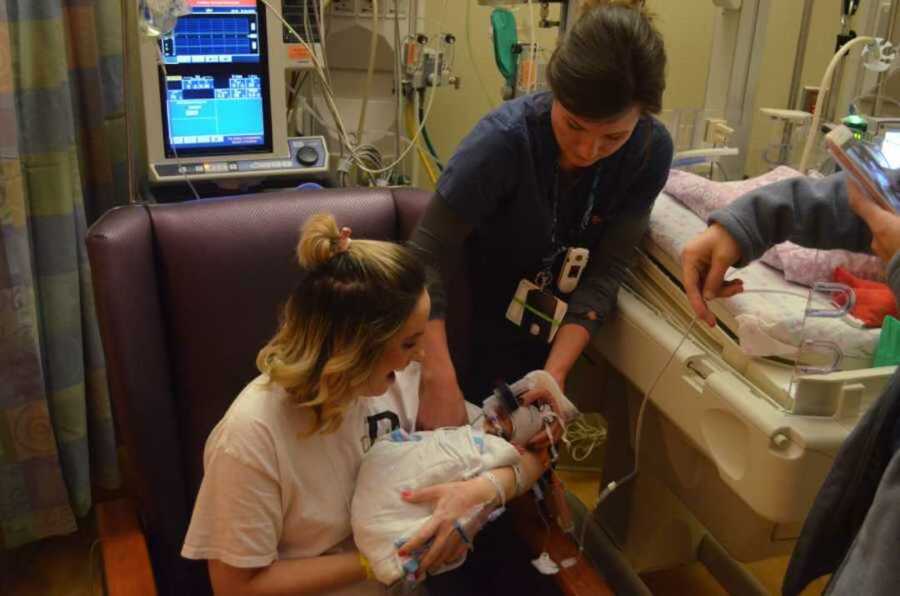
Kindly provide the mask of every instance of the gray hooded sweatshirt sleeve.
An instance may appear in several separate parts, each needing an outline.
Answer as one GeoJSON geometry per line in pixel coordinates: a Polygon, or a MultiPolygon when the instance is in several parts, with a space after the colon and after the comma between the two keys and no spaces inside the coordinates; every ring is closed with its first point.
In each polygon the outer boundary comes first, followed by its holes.
{"type": "MultiPolygon", "coordinates": [[[[712,213],[708,222],[721,224],[737,242],[741,251],[741,259],[735,266],[742,267],[757,259],[773,245],[786,241],[810,248],[831,249],[843,249],[856,252],[870,252],[872,236],[864,221],[850,209],[844,172],[819,179],[801,177],[785,180],[759,188],[739,198],[729,205],[712,213]]],[[[888,283],[896,296],[900,297],[900,252],[891,259],[886,269],[888,283]]]]}

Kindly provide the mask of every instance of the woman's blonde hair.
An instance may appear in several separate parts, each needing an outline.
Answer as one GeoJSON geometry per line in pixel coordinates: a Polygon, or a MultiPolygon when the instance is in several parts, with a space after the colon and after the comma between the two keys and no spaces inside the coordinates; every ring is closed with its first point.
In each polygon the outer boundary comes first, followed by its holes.
{"type": "Polygon", "coordinates": [[[258,354],[256,367],[281,387],[301,406],[310,408],[316,417],[309,433],[335,431],[340,426],[345,411],[369,379],[389,339],[395,335],[409,317],[425,289],[425,269],[406,247],[389,242],[354,239],[347,244],[331,214],[318,214],[309,218],[302,229],[297,251],[299,262],[306,272],[283,307],[278,332],[258,354]]]}

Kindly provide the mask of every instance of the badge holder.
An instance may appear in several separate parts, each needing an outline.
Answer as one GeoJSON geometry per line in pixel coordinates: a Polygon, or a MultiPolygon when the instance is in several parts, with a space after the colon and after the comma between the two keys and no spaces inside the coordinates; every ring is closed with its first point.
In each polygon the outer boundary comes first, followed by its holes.
{"type": "Polygon", "coordinates": [[[567,304],[545,289],[549,278],[549,274],[543,273],[538,275],[537,281],[543,285],[537,285],[526,279],[522,279],[519,284],[517,290],[510,303],[506,315],[507,319],[521,327],[529,334],[551,344],[560,326],[568,308],[567,304]]]}

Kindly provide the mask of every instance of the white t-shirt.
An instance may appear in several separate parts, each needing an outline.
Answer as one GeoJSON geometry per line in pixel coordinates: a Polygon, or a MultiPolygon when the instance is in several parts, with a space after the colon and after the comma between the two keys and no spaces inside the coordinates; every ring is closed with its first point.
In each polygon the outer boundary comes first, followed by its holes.
{"type": "MultiPolygon", "coordinates": [[[[191,559],[216,559],[238,568],[266,567],[277,560],[316,557],[353,548],[349,509],[362,456],[376,438],[397,428],[413,432],[418,406],[420,367],[414,362],[398,375],[386,395],[360,399],[347,411],[336,433],[301,436],[312,420],[312,412],[291,402],[279,386],[268,383],[265,376],[258,377],[241,392],[207,439],[204,452],[204,475],[181,555],[191,559]]],[[[380,583],[362,582],[328,594],[366,595],[387,593],[380,583]]]]}

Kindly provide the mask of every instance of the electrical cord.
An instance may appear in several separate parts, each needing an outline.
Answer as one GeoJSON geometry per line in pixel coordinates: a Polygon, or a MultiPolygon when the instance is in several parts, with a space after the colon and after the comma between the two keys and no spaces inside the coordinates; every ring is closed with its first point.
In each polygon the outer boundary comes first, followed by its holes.
{"type": "Polygon", "coordinates": [[[469,59],[483,95],[490,109],[494,108],[495,104],[487,88],[486,84],[478,66],[475,53],[473,48],[471,36],[471,5],[475,0],[466,0],[465,28],[467,51],[469,55],[469,59]]]}
{"type": "MultiPolygon", "coordinates": [[[[636,425],[634,455],[634,467],[630,473],[618,480],[610,482],[600,493],[596,507],[600,506],[610,495],[623,485],[634,479],[639,472],[640,453],[644,414],[651,397],[660,380],[691,333],[699,317],[695,313],[691,319],[690,323],[674,349],[658,372],[653,382],[643,398],[638,414],[636,425]]],[[[579,547],[579,557],[584,551],[584,542],[589,516],[585,516],[579,538],[577,542],[579,547]]]]}
{"type": "Polygon", "coordinates": [[[422,90],[419,95],[418,108],[418,121],[422,126],[422,136],[429,151],[430,152],[439,171],[443,171],[443,165],[437,153],[431,140],[426,126],[424,126],[424,112],[423,108],[424,90],[422,90]]]}
{"type": "MultiPolygon", "coordinates": [[[[423,168],[426,172],[432,184],[437,184],[437,176],[430,162],[425,150],[422,147],[420,139],[416,139],[415,143],[417,153],[422,164],[423,168]]],[[[405,114],[405,118],[407,130],[407,134],[411,134],[411,131],[415,128],[414,117],[414,108],[412,103],[407,102],[405,114]]]]}
{"type": "Polygon", "coordinates": [[[530,15],[531,39],[531,76],[530,76],[526,86],[526,93],[532,92],[536,89],[537,85],[538,72],[536,60],[537,60],[537,42],[536,27],[534,11],[533,0],[528,0],[529,11],[530,15]]]}
{"type": "MultiPolygon", "coordinates": [[[[322,67],[322,63],[308,44],[271,4],[271,0],[260,0],[269,10],[308,51],[323,88],[326,104],[334,120],[342,146],[346,148],[350,154],[350,158],[358,169],[373,175],[390,171],[403,161],[416,144],[421,135],[424,124],[418,127],[410,145],[391,163],[379,169],[370,168],[357,156],[357,143],[353,143],[349,137],[346,126],[337,107],[333,90],[322,67]]],[[[434,93],[429,98],[425,113],[426,121],[429,116],[434,102],[434,93]]],[[[443,0],[441,18],[440,22],[442,23],[446,15],[448,0],[443,0]]],[[[436,80],[439,75],[439,61],[435,60],[433,76],[436,80]]]]}
{"type": "MultiPolygon", "coordinates": [[[[379,9],[378,0],[372,0],[372,30],[370,38],[370,53],[361,107],[359,117],[356,138],[358,144],[363,142],[363,134],[368,102],[374,74],[374,70],[377,52],[377,44],[379,35],[378,28],[379,23],[378,16],[379,9]]],[[[394,49],[399,51],[399,47],[394,49]]]]}
{"type": "Polygon", "coordinates": [[[607,430],[601,426],[590,425],[582,415],[570,423],[567,427],[562,440],[567,447],[569,454],[574,461],[580,462],[585,460],[590,456],[594,449],[605,443],[607,436],[607,430]]]}

